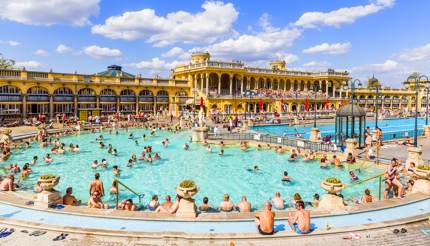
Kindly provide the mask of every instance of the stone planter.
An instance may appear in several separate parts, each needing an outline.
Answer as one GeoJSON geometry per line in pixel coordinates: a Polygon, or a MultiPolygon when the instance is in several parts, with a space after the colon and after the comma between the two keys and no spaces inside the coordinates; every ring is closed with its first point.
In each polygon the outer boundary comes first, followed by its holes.
{"type": "Polygon", "coordinates": [[[38,179],[39,184],[40,182],[40,187],[41,187],[43,191],[53,191],[53,189],[59,182],[60,178],[59,176],[51,175],[53,177],[47,178],[43,178],[44,175],[38,179]]]}
{"type": "Polygon", "coordinates": [[[195,185],[194,185],[191,187],[186,188],[179,185],[176,188],[176,193],[181,197],[187,199],[191,199],[198,191],[198,187],[195,185]]]}
{"type": "Polygon", "coordinates": [[[418,169],[415,169],[414,173],[421,179],[425,179],[430,180],[430,170],[426,170],[420,169],[416,168],[418,169]]]}
{"type": "Polygon", "coordinates": [[[325,190],[330,194],[336,194],[338,193],[345,187],[343,183],[330,183],[325,180],[324,180],[322,181],[321,182],[321,187],[325,190]]]}

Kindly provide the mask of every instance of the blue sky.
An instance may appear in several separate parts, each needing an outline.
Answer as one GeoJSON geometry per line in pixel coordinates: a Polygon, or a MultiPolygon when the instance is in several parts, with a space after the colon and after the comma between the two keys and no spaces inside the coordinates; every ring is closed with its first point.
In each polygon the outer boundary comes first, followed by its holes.
{"type": "Polygon", "coordinates": [[[149,76],[157,74],[168,76],[170,69],[176,65],[189,62],[190,53],[194,51],[210,51],[213,60],[240,60],[252,66],[266,67],[271,59],[285,59],[289,69],[324,70],[331,68],[350,71],[353,77],[365,80],[374,74],[385,84],[397,87],[412,72],[416,71],[430,76],[430,35],[428,23],[425,18],[430,10],[430,0],[327,0],[299,1],[295,0],[263,1],[206,1],[98,0],[0,0],[0,51],[5,57],[15,59],[18,65],[33,70],[50,70],[65,72],[93,73],[104,70],[107,65],[119,64],[124,66],[124,70],[149,76]]]}

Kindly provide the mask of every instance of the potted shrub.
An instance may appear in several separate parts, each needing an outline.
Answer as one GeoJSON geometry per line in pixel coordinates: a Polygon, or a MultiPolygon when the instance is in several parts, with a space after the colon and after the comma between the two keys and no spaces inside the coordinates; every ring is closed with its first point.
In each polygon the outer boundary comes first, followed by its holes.
{"type": "Polygon", "coordinates": [[[198,190],[197,186],[193,180],[183,180],[176,188],[176,190],[177,194],[183,198],[188,199],[195,195],[198,191],[198,190]]]}
{"type": "Polygon", "coordinates": [[[419,178],[424,179],[430,179],[430,165],[422,164],[423,165],[418,165],[414,172],[419,178]]]}
{"type": "Polygon", "coordinates": [[[43,191],[52,191],[55,186],[59,183],[60,177],[56,175],[50,174],[45,174],[41,176],[40,176],[38,180],[38,182],[43,191]]]}
{"type": "Polygon", "coordinates": [[[344,185],[341,180],[335,177],[331,177],[324,179],[321,183],[321,187],[325,190],[330,194],[335,194],[341,191],[344,187],[344,185]]]}

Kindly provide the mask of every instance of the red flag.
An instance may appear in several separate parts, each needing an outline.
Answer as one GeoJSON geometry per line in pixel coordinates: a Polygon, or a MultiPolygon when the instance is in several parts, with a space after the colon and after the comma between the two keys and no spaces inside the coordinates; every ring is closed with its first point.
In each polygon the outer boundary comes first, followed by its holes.
{"type": "Polygon", "coordinates": [[[307,97],[304,102],[305,111],[309,111],[309,102],[307,97]]]}
{"type": "Polygon", "coordinates": [[[263,104],[262,99],[260,99],[259,104],[259,109],[262,110],[263,110],[263,104]]]}
{"type": "Polygon", "coordinates": [[[326,98],[326,110],[329,110],[330,109],[329,100],[330,99],[326,98]]]}
{"type": "Polygon", "coordinates": [[[201,97],[200,102],[200,106],[203,106],[204,105],[204,101],[203,97],[201,97]]]}

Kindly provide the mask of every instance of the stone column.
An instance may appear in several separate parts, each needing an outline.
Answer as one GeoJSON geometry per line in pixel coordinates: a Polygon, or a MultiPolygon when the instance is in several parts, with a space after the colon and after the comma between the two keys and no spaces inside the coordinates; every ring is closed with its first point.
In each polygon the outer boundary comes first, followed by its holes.
{"type": "Polygon", "coordinates": [[[27,118],[27,94],[22,94],[22,112],[23,118],[27,118]]]}
{"type": "Polygon", "coordinates": [[[78,115],[78,95],[74,95],[74,112],[76,118],[78,115]]]}
{"type": "Polygon", "coordinates": [[[218,74],[218,95],[222,94],[221,93],[221,75],[218,74]]]}
{"type": "Polygon", "coordinates": [[[408,158],[406,161],[406,166],[410,166],[408,165],[412,162],[414,162],[416,166],[424,164],[424,162],[422,158],[422,148],[420,147],[410,147],[407,149],[408,153],[408,158]]]}
{"type": "Polygon", "coordinates": [[[203,85],[204,81],[203,74],[201,74],[200,77],[199,81],[200,79],[200,92],[203,93],[203,85]]]}
{"type": "Polygon", "coordinates": [[[96,98],[96,108],[99,109],[100,107],[100,96],[97,95],[96,98]]]}
{"type": "Polygon", "coordinates": [[[116,110],[118,114],[120,111],[120,96],[116,96],[116,110]]]}
{"type": "Polygon", "coordinates": [[[430,125],[425,125],[424,128],[424,135],[426,138],[430,138],[430,125]]]}
{"type": "Polygon", "coordinates": [[[135,102],[135,111],[137,115],[139,112],[139,96],[137,95],[135,99],[136,99],[135,102]]]}
{"type": "Polygon", "coordinates": [[[241,89],[241,96],[243,93],[243,88],[244,84],[243,77],[240,81],[241,89]]]}
{"type": "Polygon", "coordinates": [[[326,97],[328,98],[329,97],[328,92],[329,88],[327,80],[326,83],[326,97]]]}
{"type": "Polygon", "coordinates": [[[349,153],[351,153],[353,157],[357,158],[357,153],[356,149],[357,145],[357,140],[352,138],[350,138],[345,141],[346,147],[344,154],[344,158],[346,161],[346,157],[347,159],[349,153]]]}
{"type": "Polygon", "coordinates": [[[49,118],[52,120],[54,117],[54,107],[53,96],[51,93],[49,96],[49,118]]]}
{"type": "Polygon", "coordinates": [[[233,76],[231,75],[228,77],[230,78],[230,82],[229,87],[230,85],[229,89],[230,89],[229,93],[230,97],[232,95],[233,81],[233,76]]]}
{"type": "Polygon", "coordinates": [[[333,93],[332,97],[335,98],[336,98],[336,87],[335,86],[331,87],[333,88],[333,93]]]}
{"type": "Polygon", "coordinates": [[[206,97],[208,97],[209,89],[209,74],[204,75],[206,76],[206,97]]]}

